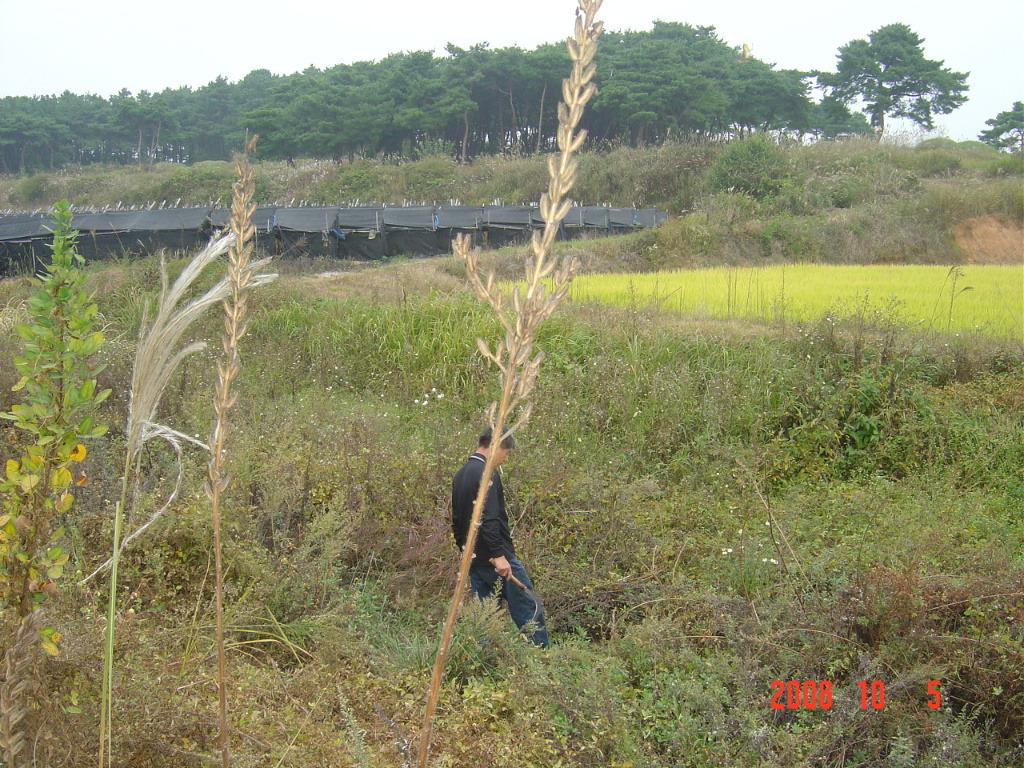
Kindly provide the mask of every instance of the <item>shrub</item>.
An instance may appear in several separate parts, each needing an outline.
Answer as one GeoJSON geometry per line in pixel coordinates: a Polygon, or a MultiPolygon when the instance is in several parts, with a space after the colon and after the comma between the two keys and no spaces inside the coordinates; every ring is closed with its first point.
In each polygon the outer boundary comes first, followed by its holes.
{"type": "Polygon", "coordinates": [[[487,204],[497,200],[510,204],[517,204],[538,201],[545,190],[548,180],[546,166],[541,157],[499,157],[489,156],[475,159],[470,169],[470,182],[462,200],[466,204],[487,204]]]}
{"type": "Polygon", "coordinates": [[[103,333],[95,330],[97,308],[83,290],[82,257],[75,251],[70,209],[65,201],[54,209],[54,237],[52,261],[41,278],[41,287],[27,300],[28,322],[15,328],[23,342],[20,356],[13,363],[22,378],[14,387],[23,391],[23,401],[1,416],[30,436],[21,446],[22,456],[7,461],[5,477],[0,482],[0,492],[4,513],[0,515],[0,616],[6,620],[13,612],[22,618],[52,595],[68,558],[57,544],[62,535],[58,520],[74,505],[76,481],[71,472],[88,452],[80,441],[104,435],[107,427],[94,423],[95,407],[109,396],[110,391],[97,391],[94,366],[90,360],[103,343],[103,333]]]}
{"type": "Polygon", "coordinates": [[[49,202],[55,193],[51,175],[43,173],[37,173],[22,179],[18,184],[16,194],[18,203],[28,203],[28,204],[49,202]]]}
{"type": "Polygon", "coordinates": [[[459,167],[451,157],[432,155],[413,162],[401,165],[398,180],[404,190],[404,195],[411,201],[429,203],[445,203],[457,196],[456,174],[459,167]]]}
{"type": "Polygon", "coordinates": [[[948,149],[932,148],[918,146],[914,152],[906,154],[901,153],[893,155],[897,165],[922,177],[953,176],[963,169],[963,161],[957,152],[948,149]]]}
{"type": "Polygon", "coordinates": [[[328,196],[333,196],[337,200],[358,199],[368,201],[383,199],[383,189],[384,181],[382,169],[367,160],[360,161],[340,166],[334,179],[325,185],[328,196]]]}
{"type": "Polygon", "coordinates": [[[234,180],[234,173],[230,163],[217,161],[205,161],[191,166],[175,168],[164,178],[147,190],[148,200],[164,200],[172,202],[180,200],[182,204],[203,204],[213,201],[226,201],[230,199],[231,185],[234,180]]]}
{"type": "Polygon", "coordinates": [[[1000,153],[1000,157],[986,168],[986,174],[991,177],[1013,177],[1018,183],[1019,188],[1019,178],[1024,176],[1024,154],[1020,153],[1014,153],[1010,154],[1000,153]]]}
{"type": "Polygon", "coordinates": [[[711,188],[718,191],[737,191],[761,199],[777,194],[791,174],[790,164],[781,148],[767,137],[756,136],[728,144],[709,170],[708,178],[711,188]]]}

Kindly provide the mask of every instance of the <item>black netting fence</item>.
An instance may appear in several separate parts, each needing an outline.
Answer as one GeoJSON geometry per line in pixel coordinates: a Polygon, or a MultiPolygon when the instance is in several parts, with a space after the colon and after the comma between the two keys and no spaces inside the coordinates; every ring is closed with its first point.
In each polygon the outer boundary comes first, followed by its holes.
{"type": "MultiPolygon", "coordinates": [[[[543,226],[537,207],[524,205],[450,206],[392,206],[378,204],[354,206],[259,207],[253,215],[257,249],[265,255],[321,257],[377,260],[395,256],[430,256],[451,252],[452,239],[459,235],[470,235],[474,244],[492,248],[527,242],[533,231],[543,226]]],[[[143,254],[161,251],[195,250],[227,224],[229,210],[210,207],[89,212],[75,214],[74,225],[79,232],[78,251],[91,261],[115,254],[143,254]]],[[[0,276],[36,268],[47,260],[51,239],[48,215],[39,213],[0,213],[0,276]]],[[[599,206],[578,206],[571,208],[561,225],[559,238],[570,239],[588,235],[618,234],[656,225],[668,215],[655,210],[599,206]]]]}

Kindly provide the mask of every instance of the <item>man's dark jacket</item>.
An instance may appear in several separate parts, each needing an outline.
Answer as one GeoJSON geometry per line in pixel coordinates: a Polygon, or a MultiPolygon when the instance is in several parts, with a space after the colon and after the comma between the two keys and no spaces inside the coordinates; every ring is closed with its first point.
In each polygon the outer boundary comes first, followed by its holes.
{"type": "MultiPolygon", "coordinates": [[[[492,558],[503,556],[509,559],[515,559],[515,552],[509,527],[500,475],[496,469],[492,473],[493,481],[486,496],[481,518],[481,523],[474,549],[477,564],[486,563],[492,558]]],[[[454,476],[452,484],[452,528],[457,546],[461,549],[465,544],[474,504],[480,486],[486,459],[480,453],[474,453],[454,476]]]]}

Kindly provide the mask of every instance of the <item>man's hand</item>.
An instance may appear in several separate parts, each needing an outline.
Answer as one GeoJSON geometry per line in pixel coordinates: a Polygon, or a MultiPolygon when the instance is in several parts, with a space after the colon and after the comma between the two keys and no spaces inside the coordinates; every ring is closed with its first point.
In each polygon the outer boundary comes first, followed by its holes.
{"type": "Polygon", "coordinates": [[[490,558],[489,562],[493,565],[494,569],[502,578],[507,579],[512,575],[512,570],[510,564],[505,556],[500,556],[495,558],[490,558]]]}

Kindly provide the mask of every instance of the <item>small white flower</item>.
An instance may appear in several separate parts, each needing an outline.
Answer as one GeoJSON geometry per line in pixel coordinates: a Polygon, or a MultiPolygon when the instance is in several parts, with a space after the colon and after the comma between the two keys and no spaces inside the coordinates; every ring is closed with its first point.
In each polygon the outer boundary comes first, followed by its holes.
{"type": "Polygon", "coordinates": [[[437,399],[442,399],[444,398],[444,394],[442,393],[438,393],[437,395],[437,399]]]}

